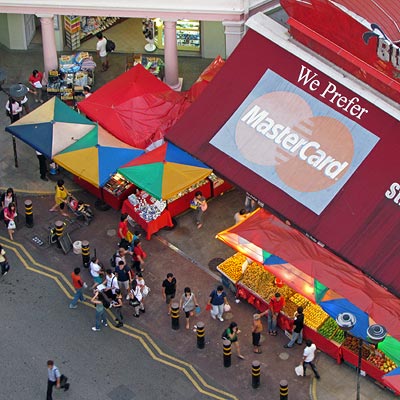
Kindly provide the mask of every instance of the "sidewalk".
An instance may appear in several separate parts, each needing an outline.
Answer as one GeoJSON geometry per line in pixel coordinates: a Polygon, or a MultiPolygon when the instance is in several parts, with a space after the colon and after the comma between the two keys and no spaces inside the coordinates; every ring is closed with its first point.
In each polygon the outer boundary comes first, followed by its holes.
{"type": "MultiPolygon", "coordinates": [[[[145,272],[145,278],[152,291],[148,301],[146,314],[137,320],[130,316],[127,323],[150,333],[152,337],[198,369],[205,378],[211,377],[227,391],[234,394],[240,399],[274,399],[279,397],[279,380],[286,379],[289,385],[289,398],[301,400],[311,398],[325,400],[346,400],[355,398],[356,382],[356,371],[346,365],[338,365],[326,355],[320,353],[317,364],[321,375],[321,381],[295,376],[294,367],[300,363],[303,346],[288,350],[283,348],[286,338],[281,331],[277,337],[262,336],[263,354],[255,356],[252,352],[250,328],[254,311],[252,306],[243,302],[236,304],[230,292],[229,299],[233,309],[227,314],[225,323],[212,320],[204,310],[210,291],[217,283],[215,269],[215,259],[225,259],[235,252],[214,238],[215,234],[232,225],[234,213],[243,206],[244,195],[238,189],[210,201],[203,228],[199,230],[194,225],[193,214],[189,212],[177,218],[178,226],[173,230],[163,230],[149,241],[143,240],[143,246],[149,257],[145,272]],[[197,296],[203,310],[198,319],[206,323],[206,349],[196,350],[195,333],[184,330],[184,322],[181,316],[181,330],[175,331],[170,330],[170,321],[160,295],[162,281],[170,270],[176,275],[178,282],[178,293],[182,294],[184,286],[190,286],[197,296]],[[233,349],[232,365],[228,370],[222,366],[221,332],[232,320],[236,321],[242,330],[241,345],[245,360],[238,360],[233,349]],[[257,389],[251,388],[251,362],[255,358],[261,362],[261,386],[257,389]]],[[[65,255],[56,247],[38,246],[31,240],[35,235],[46,240],[48,226],[62,216],[47,212],[53,202],[54,181],[61,177],[56,175],[47,183],[39,179],[38,163],[34,150],[17,140],[19,168],[14,167],[11,136],[3,132],[0,136],[0,145],[3,150],[0,156],[0,191],[10,186],[18,190],[20,220],[15,240],[29,250],[30,254],[41,263],[57,268],[68,277],[72,268],[81,265],[81,257],[72,253],[65,255]],[[28,197],[32,200],[35,225],[31,230],[23,226],[23,200],[28,197]]],[[[116,230],[120,213],[113,210],[103,212],[95,210],[95,219],[88,227],[75,224],[68,225],[72,240],[89,240],[92,254],[95,250],[106,267],[117,243],[116,230]]],[[[32,69],[41,65],[41,54],[34,52],[8,52],[0,47],[0,58],[6,62],[1,67],[7,70],[9,77],[6,87],[11,83],[25,81],[32,69]],[[28,53],[29,66],[25,62],[28,53]]],[[[395,398],[392,394],[372,383],[368,378],[361,377],[362,400],[384,400],[395,398]]],[[[97,86],[122,72],[125,56],[117,55],[109,73],[98,75],[97,86]]],[[[78,190],[77,197],[93,205],[95,198],[74,185],[68,173],[60,175],[65,180],[68,190],[78,190]]],[[[182,69],[190,71],[194,59],[182,60],[182,69]]],[[[0,122],[3,128],[9,123],[5,113],[0,113],[0,122]]],[[[7,98],[4,93],[0,93],[1,104],[5,104],[7,98]]],[[[1,240],[8,235],[1,224],[1,240]]],[[[82,274],[89,283],[89,274],[86,269],[82,274]]]]}

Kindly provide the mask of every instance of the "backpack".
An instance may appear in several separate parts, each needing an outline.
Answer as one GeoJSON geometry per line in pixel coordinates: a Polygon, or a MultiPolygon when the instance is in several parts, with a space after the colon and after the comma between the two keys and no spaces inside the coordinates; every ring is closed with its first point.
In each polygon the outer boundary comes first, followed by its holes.
{"type": "Polygon", "coordinates": [[[99,299],[102,303],[104,308],[107,309],[109,309],[111,305],[110,301],[101,293],[101,297],[99,293],[99,299]]]}
{"type": "Polygon", "coordinates": [[[111,40],[107,38],[106,37],[107,42],[106,43],[106,49],[107,53],[109,53],[113,52],[116,48],[116,47],[115,43],[111,40]]]}
{"type": "Polygon", "coordinates": [[[110,259],[110,264],[113,270],[115,270],[116,266],[117,267],[116,263],[116,259],[118,254],[116,253],[114,253],[112,257],[110,259]]]}

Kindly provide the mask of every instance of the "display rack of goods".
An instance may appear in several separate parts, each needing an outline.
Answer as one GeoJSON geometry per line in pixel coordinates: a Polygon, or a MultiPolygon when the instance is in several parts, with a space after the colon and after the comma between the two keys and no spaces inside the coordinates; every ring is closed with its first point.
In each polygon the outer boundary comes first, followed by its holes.
{"type": "Polygon", "coordinates": [[[69,15],[71,16],[65,16],[64,19],[65,36],[66,40],[66,45],[72,49],[73,50],[79,48],[80,44],[80,37],[81,33],[80,18],[79,16],[69,15]]]}
{"type": "Polygon", "coordinates": [[[309,302],[309,303],[304,309],[304,324],[311,328],[317,330],[322,326],[329,317],[329,316],[320,306],[316,305],[313,304],[309,302]]]}
{"type": "MultiPolygon", "coordinates": [[[[350,335],[347,335],[342,345],[352,352],[356,354],[358,354],[359,348],[359,339],[350,335]]],[[[369,346],[364,343],[362,345],[362,357],[365,361],[366,360],[368,359],[371,353],[369,346]]]]}
{"type": "Polygon", "coordinates": [[[231,257],[226,260],[222,263],[217,266],[217,270],[223,274],[230,280],[235,283],[240,279],[243,273],[244,265],[247,266],[247,260],[245,256],[240,253],[236,253],[231,257]]]}
{"type": "Polygon", "coordinates": [[[104,31],[118,23],[123,21],[126,18],[112,17],[80,16],[80,38],[81,42],[87,40],[91,38],[99,32],[104,31]]]}
{"type": "Polygon", "coordinates": [[[153,221],[159,217],[166,207],[166,201],[158,200],[150,196],[147,192],[142,191],[136,194],[132,194],[127,198],[134,208],[135,212],[139,214],[142,219],[147,222],[153,221]]]}
{"type": "Polygon", "coordinates": [[[197,182],[188,188],[180,192],[174,196],[168,199],[167,202],[168,204],[172,203],[178,199],[194,191],[204,185],[208,184],[208,181],[204,179],[198,182],[197,182]]]}
{"type": "Polygon", "coordinates": [[[339,344],[342,344],[345,339],[344,332],[344,331],[339,328],[338,328],[336,332],[335,332],[331,338],[331,340],[339,344]]]}
{"type": "Polygon", "coordinates": [[[292,318],[297,310],[298,306],[289,299],[290,300],[287,300],[285,305],[282,311],[288,316],[292,318]]]}
{"type": "Polygon", "coordinates": [[[119,196],[120,195],[129,188],[133,186],[133,185],[130,181],[126,180],[123,176],[119,174],[115,174],[115,175],[111,177],[109,181],[104,185],[104,189],[115,196],[119,196]]]}
{"type": "Polygon", "coordinates": [[[298,306],[302,306],[304,310],[310,303],[310,301],[305,298],[300,294],[298,293],[294,293],[290,298],[290,300],[298,306]]]}
{"type": "Polygon", "coordinates": [[[326,338],[330,339],[331,338],[332,338],[338,329],[338,326],[336,322],[333,318],[328,318],[322,326],[318,328],[318,333],[319,333],[326,338]]]}
{"type": "Polygon", "coordinates": [[[389,358],[381,351],[377,349],[371,349],[371,352],[369,358],[368,356],[368,361],[382,371],[386,373],[387,373],[397,368],[397,367],[396,363],[389,358]]]}
{"type": "Polygon", "coordinates": [[[265,271],[262,266],[254,262],[249,265],[248,266],[244,272],[241,282],[244,285],[248,288],[257,293],[258,293],[257,290],[259,286],[259,281],[261,277],[261,275],[266,272],[265,271]]]}

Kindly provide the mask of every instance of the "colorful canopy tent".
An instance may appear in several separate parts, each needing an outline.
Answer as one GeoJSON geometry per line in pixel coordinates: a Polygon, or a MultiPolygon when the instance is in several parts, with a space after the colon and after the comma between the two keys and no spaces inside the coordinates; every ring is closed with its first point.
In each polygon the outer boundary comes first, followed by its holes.
{"type": "MultiPolygon", "coordinates": [[[[251,253],[255,245],[260,248],[259,253],[263,249],[285,260],[288,264],[279,264],[274,267],[268,266],[269,270],[285,281],[289,279],[292,274],[297,278],[288,284],[297,290],[296,282],[300,282],[306,287],[297,291],[310,298],[310,291],[307,285],[314,284],[306,280],[311,278],[319,282],[319,291],[323,291],[322,284],[349,301],[366,313],[375,321],[385,326],[390,334],[397,339],[400,339],[400,300],[370,279],[360,271],[333,254],[326,249],[313,242],[301,233],[284,223],[274,216],[260,209],[240,224],[219,233],[216,237],[247,255],[248,242],[251,244],[251,253]]],[[[311,293],[315,300],[315,286],[311,293]]],[[[322,299],[327,297],[328,291],[322,299]]]]}
{"type": "Polygon", "coordinates": [[[54,161],[61,166],[75,175],[87,181],[97,187],[102,187],[117,170],[118,167],[138,156],[143,155],[143,150],[134,148],[124,143],[113,136],[100,126],[96,125],[94,129],[81,139],[64,150],[54,157],[54,161]]]}
{"type": "Polygon", "coordinates": [[[186,101],[183,94],[174,91],[148,71],[141,65],[137,65],[97,90],[89,97],[78,104],[78,108],[90,118],[96,121],[112,134],[126,143],[136,148],[145,149],[154,142],[163,138],[166,131],[173,125],[191,103],[186,101]]]}
{"type": "Polygon", "coordinates": [[[163,145],[135,159],[119,168],[118,171],[137,186],[143,189],[156,198],[167,200],[209,175],[213,171],[204,164],[170,143],[164,143],[163,145]]]}
{"type": "Polygon", "coordinates": [[[382,381],[383,380],[385,385],[390,388],[398,394],[399,392],[400,394],[400,368],[396,368],[382,377],[382,381]]]}
{"type": "Polygon", "coordinates": [[[6,127],[6,131],[17,137],[52,160],[55,155],[78,140],[95,128],[95,124],[69,107],[55,96],[48,101],[8,127],[6,127]]]}

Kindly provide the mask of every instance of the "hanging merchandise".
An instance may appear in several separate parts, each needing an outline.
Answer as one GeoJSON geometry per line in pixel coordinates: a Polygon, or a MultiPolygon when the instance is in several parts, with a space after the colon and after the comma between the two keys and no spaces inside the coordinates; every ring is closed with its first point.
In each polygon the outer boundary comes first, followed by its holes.
{"type": "Polygon", "coordinates": [[[154,52],[157,48],[155,44],[154,43],[154,38],[155,34],[154,29],[155,31],[155,25],[153,21],[151,19],[147,18],[142,20],[142,31],[145,38],[148,43],[144,46],[144,49],[148,52],[154,52]]]}

